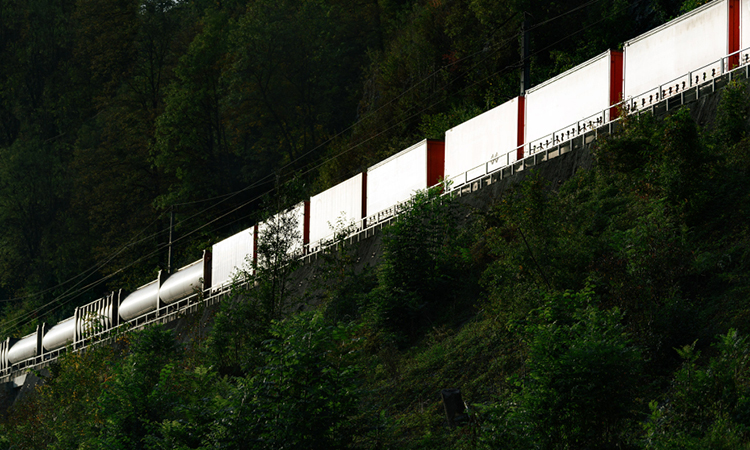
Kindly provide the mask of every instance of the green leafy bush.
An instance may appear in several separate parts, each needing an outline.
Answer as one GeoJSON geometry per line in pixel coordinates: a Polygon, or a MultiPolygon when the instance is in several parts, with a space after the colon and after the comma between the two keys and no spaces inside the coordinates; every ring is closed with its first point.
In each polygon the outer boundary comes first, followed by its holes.
{"type": "Polygon", "coordinates": [[[383,231],[383,261],[378,269],[378,286],[372,293],[372,312],[378,325],[393,333],[401,343],[418,336],[425,326],[454,321],[467,317],[472,313],[470,302],[475,288],[473,283],[472,260],[469,248],[471,244],[471,227],[466,221],[463,210],[454,198],[440,196],[442,188],[438,187],[416,193],[401,209],[397,220],[383,231]]]}
{"type": "Polygon", "coordinates": [[[181,351],[177,344],[171,331],[159,326],[153,326],[134,334],[130,352],[116,368],[111,378],[105,382],[104,388],[98,400],[98,412],[105,419],[98,428],[97,436],[93,441],[93,448],[138,449],[144,448],[144,444],[156,430],[156,424],[169,417],[175,405],[162,402],[159,382],[162,378],[164,369],[170,370],[171,365],[179,358],[181,351]]]}
{"type": "Polygon", "coordinates": [[[268,338],[268,330],[273,320],[278,320],[289,311],[294,299],[290,293],[289,278],[299,266],[298,244],[303,240],[299,233],[298,220],[294,210],[290,209],[267,218],[259,228],[259,235],[257,239],[257,260],[248,260],[236,276],[232,286],[231,294],[221,304],[221,309],[215,318],[214,325],[208,344],[210,357],[215,365],[225,374],[240,375],[251,371],[254,366],[260,362],[258,356],[261,343],[268,338]]]}
{"type": "Polygon", "coordinates": [[[522,337],[527,349],[526,370],[514,380],[519,390],[493,411],[484,431],[483,440],[489,446],[511,443],[522,448],[560,449],[577,448],[613,448],[626,437],[636,417],[634,395],[637,388],[642,360],[641,352],[631,341],[622,324],[622,314],[618,309],[604,310],[597,306],[591,291],[584,290],[580,292],[549,296],[542,307],[531,312],[526,319],[514,325],[522,337]]]}
{"type": "Polygon", "coordinates": [[[254,373],[229,386],[223,395],[215,401],[215,425],[208,439],[212,448],[263,449],[296,448],[325,449],[346,448],[353,436],[349,418],[356,410],[358,402],[359,368],[354,357],[358,346],[356,338],[357,327],[350,325],[329,325],[320,315],[298,314],[282,322],[274,322],[270,330],[270,339],[263,343],[262,354],[264,364],[254,373]]]}
{"type": "Polygon", "coordinates": [[[700,352],[695,349],[695,343],[676,350],[684,360],[682,367],[675,374],[669,391],[659,402],[655,401],[650,404],[651,416],[644,426],[646,431],[645,448],[654,449],[701,448],[724,449],[750,448],[748,441],[750,437],[750,340],[733,329],[720,336],[714,346],[715,354],[704,367],[699,364],[700,352]]]}

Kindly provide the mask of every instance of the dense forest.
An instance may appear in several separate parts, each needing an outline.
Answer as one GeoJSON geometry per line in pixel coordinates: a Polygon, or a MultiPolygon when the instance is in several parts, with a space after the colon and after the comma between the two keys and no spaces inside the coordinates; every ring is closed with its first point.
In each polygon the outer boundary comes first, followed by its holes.
{"type": "Polygon", "coordinates": [[[33,394],[16,403],[0,426],[0,449],[112,449],[451,448],[462,449],[750,449],[750,327],[747,320],[750,254],[750,166],[747,85],[735,81],[725,90],[714,125],[701,130],[685,108],[660,121],[649,115],[628,118],[619,134],[597,143],[594,167],[555,187],[534,172],[485,211],[477,211],[435,189],[415,196],[396,222],[383,230],[380,264],[355,271],[356,248],[344,244],[328,247],[310,289],[300,293],[290,289],[296,263],[283,257],[286,222],[261,239],[259,259],[274,262],[256,265],[256,272],[222,301],[208,333],[200,326],[200,314],[185,319],[187,340],[160,326],[117,336],[113,343],[63,355],[33,394]],[[448,427],[440,393],[445,388],[460,388],[465,404],[448,427]],[[313,310],[290,312],[290,305],[315,304],[313,310]]]}
{"type": "MultiPolygon", "coordinates": [[[[750,327],[748,321],[750,282],[750,145],[747,84],[733,82],[724,90],[715,120],[702,128],[685,108],[659,121],[648,114],[624,119],[621,132],[595,144],[593,167],[554,187],[534,173],[485,211],[475,210],[434,190],[417,194],[395,223],[383,231],[380,264],[355,271],[355,248],[337,244],[325,252],[309,289],[302,293],[288,286],[298,263],[285,259],[283,234],[292,227],[282,220],[272,232],[283,239],[260,238],[260,266],[221,303],[208,333],[196,322],[187,341],[160,326],[117,336],[114,343],[64,355],[33,394],[16,404],[0,423],[0,448],[102,449],[317,448],[750,449],[750,327]],[[439,393],[445,388],[460,388],[466,407],[449,427],[439,393]]],[[[525,17],[532,31],[532,85],[696,6],[697,2],[619,1],[498,3],[489,0],[170,2],[80,0],[73,2],[2,0],[0,83],[0,204],[2,331],[19,335],[40,320],[69,317],[71,309],[114,287],[131,287],[150,279],[166,262],[164,247],[170,211],[177,217],[178,260],[198,259],[198,251],[281,206],[316,192],[425,137],[441,138],[445,130],[518,94],[519,30],[525,17]]]]}
{"type": "Polygon", "coordinates": [[[273,191],[292,181],[296,187],[289,201],[313,194],[424,138],[442,138],[444,130],[518,95],[519,35],[524,17],[528,20],[532,43],[532,83],[538,83],[679,14],[680,9],[696,6],[663,0],[607,0],[554,2],[471,0],[306,0],[302,1],[44,0],[1,0],[0,11],[0,217],[0,335],[22,336],[42,320],[50,322],[70,316],[74,308],[117,288],[132,289],[155,278],[156,270],[166,268],[170,213],[175,213],[175,267],[198,259],[203,248],[250,225],[279,206],[273,191]]]}

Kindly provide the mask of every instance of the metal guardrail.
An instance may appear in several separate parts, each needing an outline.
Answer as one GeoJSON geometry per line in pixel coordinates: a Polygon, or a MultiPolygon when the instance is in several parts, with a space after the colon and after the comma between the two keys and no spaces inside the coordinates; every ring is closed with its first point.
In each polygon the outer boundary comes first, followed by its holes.
{"type": "Polygon", "coordinates": [[[486,162],[450,179],[452,191],[474,180],[518,163],[516,156],[520,150],[528,150],[525,160],[540,152],[555,148],[578,137],[599,129],[603,126],[622,120],[618,117],[611,120],[610,113],[613,109],[620,109],[626,114],[640,113],[645,110],[656,112],[663,107],[667,111],[673,108],[695,100],[722,87],[741,73],[746,78],[750,78],[750,47],[730,54],[702,67],[636,96],[632,97],[540,138],[516,147],[505,153],[499,155],[486,162]]]}
{"type": "MultiPolygon", "coordinates": [[[[196,293],[178,301],[160,308],[130,321],[111,328],[94,333],[90,333],[84,337],[65,347],[51,351],[46,351],[42,354],[0,370],[0,382],[6,382],[10,381],[25,371],[42,369],[53,363],[63,354],[68,351],[82,351],[91,346],[113,342],[120,334],[141,329],[147,326],[158,323],[169,323],[183,316],[197,311],[202,307],[206,307],[216,304],[229,293],[230,289],[224,289],[210,294],[204,298],[202,293],[196,293]]],[[[210,288],[205,291],[210,293],[210,288]]]]}
{"type": "MultiPolygon", "coordinates": [[[[519,149],[526,148],[525,144],[446,181],[444,195],[459,196],[474,192],[536,165],[591,144],[601,136],[615,132],[621,118],[606,121],[610,107],[598,113],[578,121],[541,139],[534,141],[528,155],[518,161],[515,157],[519,149]]],[[[696,100],[721,88],[736,78],[750,79],[750,48],[729,55],[638,96],[626,100],[614,106],[623,110],[628,114],[655,113],[672,109],[696,100]],[[738,63],[732,70],[724,71],[735,59],[738,63]],[[688,85],[695,77],[699,77],[696,83],[688,85]],[[710,68],[713,72],[711,76],[707,75],[710,68]],[[684,80],[685,89],[681,84],[684,80]]],[[[93,345],[111,342],[121,333],[137,330],[156,323],[168,323],[205,307],[217,304],[230,293],[232,285],[226,285],[217,290],[207,289],[202,293],[197,293],[118,326],[98,332],[90,332],[72,345],[36,356],[0,370],[0,382],[7,382],[29,370],[38,370],[50,365],[68,350],[81,351],[93,345]]],[[[353,224],[354,233],[337,240],[334,234],[308,246],[300,259],[305,264],[315,261],[326,248],[339,243],[352,244],[368,238],[394,221],[407,205],[409,201],[398,204],[372,215],[353,224]]]]}
{"type": "Polygon", "coordinates": [[[734,73],[743,68],[747,74],[747,67],[750,63],[750,47],[732,53],[706,65],[665,83],[659,86],[627,100],[626,110],[630,111],[644,109],[662,101],[680,95],[684,95],[685,91],[701,86],[711,85],[714,91],[716,81],[721,79],[724,75],[734,73]]]}
{"type": "MultiPolygon", "coordinates": [[[[708,93],[712,93],[740,75],[750,79],[750,47],[731,54],[637,96],[632,97],[531,142],[516,147],[507,152],[499,154],[488,161],[447,180],[445,184],[445,194],[458,195],[467,192],[472,192],[488,184],[512,174],[590,143],[597,139],[601,133],[611,133],[623,117],[611,118],[611,111],[618,109],[625,114],[636,114],[646,112],[656,113],[662,109],[666,111],[698,99],[708,93]],[[520,161],[517,157],[520,150],[527,150],[526,155],[520,161]],[[680,88],[683,81],[685,85],[690,84],[685,90],[680,88]],[[636,105],[642,100],[642,106],[636,105]]],[[[359,241],[360,236],[370,237],[370,230],[382,228],[384,222],[390,223],[407,202],[402,202],[352,224],[355,231],[346,241],[359,241]]],[[[314,255],[337,242],[332,234],[318,242],[309,244],[307,252],[302,258],[306,260],[317,259],[314,255]]]]}

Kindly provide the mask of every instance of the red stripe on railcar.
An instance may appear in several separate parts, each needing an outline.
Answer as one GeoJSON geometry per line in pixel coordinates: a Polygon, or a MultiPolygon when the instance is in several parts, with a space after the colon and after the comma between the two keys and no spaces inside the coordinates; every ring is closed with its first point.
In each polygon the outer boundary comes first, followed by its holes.
{"type": "MultiPolygon", "coordinates": [[[[623,86],[624,82],[623,67],[623,52],[610,50],[610,105],[614,105],[623,100],[623,86]]],[[[613,120],[619,117],[619,110],[615,107],[610,108],[610,120],[613,120]]]]}
{"type": "Polygon", "coordinates": [[[525,142],[525,96],[518,96],[518,115],[517,142],[517,160],[523,159],[524,155],[524,149],[523,145],[525,142]]]}
{"type": "MultiPolygon", "coordinates": [[[[729,0],[728,4],[729,8],[728,27],[728,54],[740,51],[740,0],[729,0]]],[[[739,66],[739,54],[729,56],[728,67],[730,70],[739,66]]]]}
{"type": "Polygon", "coordinates": [[[444,178],[445,156],[445,142],[436,140],[427,140],[427,188],[437,185],[442,178],[444,178]]]}

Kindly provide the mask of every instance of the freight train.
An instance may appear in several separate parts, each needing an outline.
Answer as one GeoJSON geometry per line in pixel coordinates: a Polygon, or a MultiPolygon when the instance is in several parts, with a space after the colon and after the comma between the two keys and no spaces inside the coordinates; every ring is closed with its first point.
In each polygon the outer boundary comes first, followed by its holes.
{"type": "MultiPolygon", "coordinates": [[[[622,114],[631,114],[693,100],[733,77],[748,77],[750,52],[750,0],[715,0],[623,44],[622,50],[610,50],[535,87],[501,105],[447,131],[444,141],[425,140],[408,148],[296,206],[286,213],[296,216],[298,240],[289,251],[303,255],[315,254],[332,234],[330,223],[351,224],[350,230],[360,231],[380,224],[394,215],[398,206],[416,192],[448,179],[447,190],[458,189],[490,174],[523,167],[529,161],[542,160],[570,150],[572,142],[589,139],[596,131],[617,122],[622,114]]],[[[8,338],[0,344],[0,379],[6,380],[21,370],[47,363],[69,348],[79,349],[125,324],[136,327],[155,321],[164,321],[195,304],[201,295],[215,300],[232,282],[234,274],[248,261],[257,257],[257,237],[268,224],[260,223],[217,243],[197,261],[170,274],[160,272],[157,279],[128,294],[120,291],[76,309],[73,316],[49,328],[44,323],[33,333],[20,339],[8,338]]]]}

